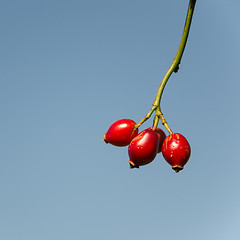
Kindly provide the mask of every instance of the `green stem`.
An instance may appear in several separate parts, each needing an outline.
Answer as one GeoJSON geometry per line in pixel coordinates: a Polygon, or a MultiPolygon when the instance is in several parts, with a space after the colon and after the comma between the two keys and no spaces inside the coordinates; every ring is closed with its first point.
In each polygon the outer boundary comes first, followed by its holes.
{"type": "Polygon", "coordinates": [[[163,124],[169,133],[169,134],[173,134],[173,133],[164,117],[162,112],[161,111],[160,107],[159,105],[156,109],[155,117],[154,119],[153,130],[157,130],[156,129],[158,125],[159,119],[161,119],[162,124],[163,124]]]}
{"type": "Polygon", "coordinates": [[[151,116],[154,111],[156,111],[155,114],[154,122],[153,127],[154,131],[157,128],[159,120],[159,118],[161,119],[162,123],[166,128],[170,135],[171,134],[173,133],[165,119],[161,110],[160,105],[162,94],[166,84],[170,77],[173,72],[177,72],[179,68],[179,65],[181,61],[188,37],[190,29],[193,14],[195,5],[196,4],[196,0],[190,0],[189,3],[188,10],[187,14],[184,28],[180,44],[176,55],[171,65],[163,78],[156,95],[156,97],[153,103],[153,106],[149,112],[141,122],[136,125],[136,129],[137,128],[151,116]]]}
{"type": "Polygon", "coordinates": [[[145,121],[149,119],[154,111],[155,111],[157,106],[153,106],[146,116],[137,124],[135,126],[133,130],[133,131],[142,125],[145,121]]]}

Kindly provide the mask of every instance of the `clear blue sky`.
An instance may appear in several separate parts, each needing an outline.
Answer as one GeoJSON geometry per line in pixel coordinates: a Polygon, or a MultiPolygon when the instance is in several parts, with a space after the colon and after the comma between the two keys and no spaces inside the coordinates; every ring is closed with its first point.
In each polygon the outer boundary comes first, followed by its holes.
{"type": "MultiPolygon", "coordinates": [[[[101,139],[111,123],[122,118],[130,118],[139,122],[150,109],[161,80],[173,60],[180,41],[189,0],[151,1],[135,0],[85,0],[27,0],[2,0],[0,11],[0,165],[0,240],[157,240],[161,239],[172,240],[233,240],[240,239],[240,204],[239,177],[240,161],[239,151],[240,87],[239,75],[240,33],[240,2],[236,0],[197,1],[196,8],[188,41],[178,74],[173,74],[166,87],[162,101],[162,110],[174,132],[179,132],[186,136],[192,146],[192,156],[184,170],[177,175],[159,154],[153,163],[139,169],[129,170],[127,148],[119,148],[103,143],[101,139]]],[[[151,118],[140,130],[153,124],[151,118]]]]}

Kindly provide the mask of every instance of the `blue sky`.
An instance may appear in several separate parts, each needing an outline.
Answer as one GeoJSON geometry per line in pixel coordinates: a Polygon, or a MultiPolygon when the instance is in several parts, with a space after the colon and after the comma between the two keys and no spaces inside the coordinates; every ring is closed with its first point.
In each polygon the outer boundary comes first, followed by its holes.
{"type": "MultiPolygon", "coordinates": [[[[239,150],[240,89],[239,76],[240,31],[239,0],[198,1],[196,7],[187,46],[178,73],[172,75],[165,89],[162,100],[162,110],[173,131],[182,133],[191,143],[192,155],[184,170],[176,174],[160,155],[150,164],[139,169],[129,169],[127,148],[118,148],[102,142],[102,137],[112,122],[122,118],[130,118],[139,122],[150,109],[161,80],[173,60],[180,41],[187,9],[188,1],[158,1],[110,0],[96,1],[58,0],[28,1],[2,0],[0,14],[1,43],[0,48],[0,112],[0,240],[80,240],[121,240],[193,239],[198,240],[235,240],[240,238],[240,233],[239,150]]],[[[151,118],[140,130],[152,125],[151,118]]]]}

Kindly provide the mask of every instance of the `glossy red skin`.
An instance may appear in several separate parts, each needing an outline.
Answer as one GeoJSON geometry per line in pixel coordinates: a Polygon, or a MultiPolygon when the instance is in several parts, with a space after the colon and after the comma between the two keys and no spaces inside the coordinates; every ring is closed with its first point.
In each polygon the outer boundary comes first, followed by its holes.
{"type": "Polygon", "coordinates": [[[186,138],[182,135],[178,133],[174,133],[166,137],[163,143],[162,150],[162,152],[163,156],[167,162],[171,165],[173,169],[177,172],[183,169],[184,166],[188,161],[190,157],[191,153],[191,149],[189,144],[186,138]]]}
{"type": "Polygon", "coordinates": [[[148,164],[153,161],[158,151],[159,139],[157,133],[151,129],[146,129],[138,134],[131,142],[128,148],[128,152],[130,160],[129,159],[130,167],[132,168],[142,166],[148,164]]]}
{"type": "Polygon", "coordinates": [[[136,124],[133,120],[129,119],[122,119],[115,122],[110,126],[108,130],[105,134],[103,140],[107,143],[109,143],[113,145],[121,147],[129,145],[133,138],[137,136],[138,132],[138,129],[137,129],[133,131],[133,129],[136,124]]]}
{"type": "MultiPolygon", "coordinates": [[[[159,154],[162,150],[163,141],[165,140],[166,136],[166,135],[163,131],[162,129],[158,128],[155,130],[158,135],[159,139],[159,145],[158,152],[159,154]]],[[[151,129],[152,129],[152,127],[148,127],[151,129]]]]}

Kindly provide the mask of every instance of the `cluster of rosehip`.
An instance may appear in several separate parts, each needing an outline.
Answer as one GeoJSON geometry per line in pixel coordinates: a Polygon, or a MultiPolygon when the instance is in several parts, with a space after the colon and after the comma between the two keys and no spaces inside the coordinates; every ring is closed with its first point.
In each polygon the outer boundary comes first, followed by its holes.
{"type": "Polygon", "coordinates": [[[139,133],[138,134],[138,129],[139,128],[135,129],[136,124],[133,120],[129,119],[122,119],[113,123],[105,134],[103,139],[105,142],[119,147],[128,146],[128,152],[130,160],[129,159],[130,168],[138,168],[141,166],[146,165],[150,163],[154,160],[158,153],[162,152],[164,159],[173,167],[171,168],[177,172],[183,169],[184,166],[190,158],[191,150],[190,146],[186,138],[182,135],[178,133],[174,133],[167,136],[159,127],[155,130],[151,127],[148,128],[139,133]]]}

